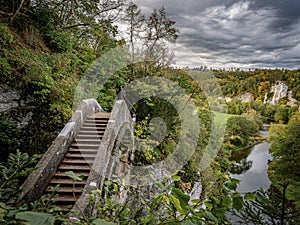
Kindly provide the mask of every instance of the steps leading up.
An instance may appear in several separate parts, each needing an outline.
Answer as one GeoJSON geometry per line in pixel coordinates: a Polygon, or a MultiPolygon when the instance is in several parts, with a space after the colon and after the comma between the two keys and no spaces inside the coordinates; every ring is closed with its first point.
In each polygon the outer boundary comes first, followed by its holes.
{"type": "Polygon", "coordinates": [[[44,193],[45,194],[51,193],[56,186],[59,185],[59,189],[56,192],[57,196],[55,198],[56,205],[62,208],[65,213],[69,212],[74,205],[76,201],[82,193],[88,177],[91,167],[101,143],[102,138],[108,122],[111,113],[96,113],[96,114],[89,116],[86,120],[75,138],[71,144],[68,150],[60,164],[56,172],[49,183],[44,193]],[[83,175],[83,179],[80,181],[75,181],[65,174],[69,171],[73,171],[76,176],[83,175]]]}

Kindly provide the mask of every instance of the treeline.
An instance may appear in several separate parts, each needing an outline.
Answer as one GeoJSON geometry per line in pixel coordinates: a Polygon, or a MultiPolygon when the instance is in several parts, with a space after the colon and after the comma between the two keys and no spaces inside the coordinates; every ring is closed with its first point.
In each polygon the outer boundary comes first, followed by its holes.
{"type": "Polygon", "coordinates": [[[253,71],[244,71],[240,70],[232,71],[214,71],[215,75],[219,80],[224,96],[228,96],[233,97],[241,95],[247,92],[253,94],[255,100],[259,100],[263,101],[266,94],[277,81],[283,81],[289,86],[289,90],[293,91],[293,98],[300,100],[300,70],[274,69],[275,70],[265,69],[256,69],[253,71]]]}
{"type": "Polygon", "coordinates": [[[300,193],[299,189],[300,181],[300,175],[299,171],[300,165],[300,148],[299,144],[300,136],[300,114],[296,113],[291,117],[286,125],[280,124],[272,124],[270,128],[270,140],[272,144],[270,149],[273,157],[274,157],[273,161],[269,164],[269,176],[275,186],[282,191],[284,197],[291,201],[295,202],[299,212],[300,206],[300,193]]]}

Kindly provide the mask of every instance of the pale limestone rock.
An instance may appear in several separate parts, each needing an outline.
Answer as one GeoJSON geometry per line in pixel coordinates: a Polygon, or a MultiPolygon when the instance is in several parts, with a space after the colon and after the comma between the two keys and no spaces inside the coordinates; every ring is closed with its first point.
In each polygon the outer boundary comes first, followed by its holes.
{"type": "Polygon", "coordinates": [[[253,99],[253,95],[250,93],[246,93],[242,95],[239,97],[239,100],[241,100],[241,102],[246,103],[251,102],[253,99]]]}

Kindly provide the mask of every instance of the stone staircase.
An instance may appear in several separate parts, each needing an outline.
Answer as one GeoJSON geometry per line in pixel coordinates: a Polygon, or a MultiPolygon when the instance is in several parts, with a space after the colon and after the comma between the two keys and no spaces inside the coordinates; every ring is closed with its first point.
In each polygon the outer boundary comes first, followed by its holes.
{"type": "Polygon", "coordinates": [[[55,197],[56,205],[60,207],[63,211],[68,212],[72,209],[76,201],[81,195],[83,193],[83,189],[85,185],[98,150],[110,116],[110,113],[106,113],[100,112],[87,117],[83,125],[80,129],[77,135],[69,147],[56,172],[52,178],[44,192],[44,194],[52,193],[55,187],[59,185],[58,191],[56,191],[57,197],[55,197]],[[79,181],[73,180],[65,173],[72,170],[76,176],[83,175],[83,179],[79,181]]]}

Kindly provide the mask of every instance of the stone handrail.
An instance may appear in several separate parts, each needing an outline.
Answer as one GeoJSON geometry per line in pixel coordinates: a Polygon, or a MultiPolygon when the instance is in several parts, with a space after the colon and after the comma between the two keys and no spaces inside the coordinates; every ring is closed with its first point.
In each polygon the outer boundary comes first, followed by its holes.
{"type": "Polygon", "coordinates": [[[91,210],[89,207],[89,195],[92,190],[97,189],[102,189],[105,179],[109,179],[109,173],[111,172],[112,168],[111,162],[112,152],[117,144],[120,143],[125,134],[126,131],[130,131],[132,143],[133,143],[133,137],[134,119],[131,118],[130,112],[124,100],[117,100],[114,106],[103,137],[102,142],[99,148],[94,162],[90,173],[84,188],[84,192],[81,196],[76,202],[71,212],[73,212],[74,219],[84,213],[91,214],[91,210]]]}
{"type": "Polygon", "coordinates": [[[40,197],[56,171],[58,166],[63,158],[68,149],[69,146],[78,132],[83,123],[88,116],[95,113],[104,111],[95,99],[87,99],[82,101],[78,108],[74,113],[72,117],[59,134],[37,165],[37,169],[31,173],[22,186],[22,192],[20,196],[21,200],[21,204],[25,202],[32,202],[40,197]]]}

